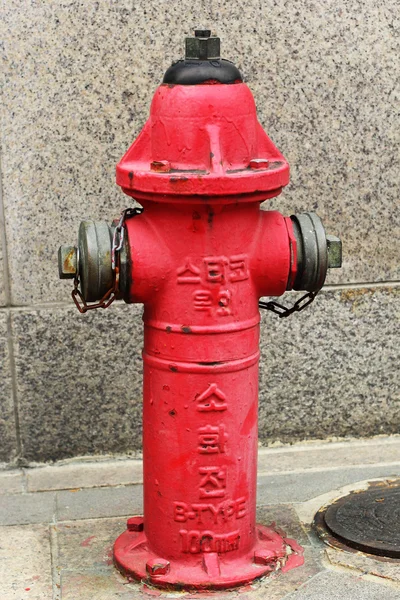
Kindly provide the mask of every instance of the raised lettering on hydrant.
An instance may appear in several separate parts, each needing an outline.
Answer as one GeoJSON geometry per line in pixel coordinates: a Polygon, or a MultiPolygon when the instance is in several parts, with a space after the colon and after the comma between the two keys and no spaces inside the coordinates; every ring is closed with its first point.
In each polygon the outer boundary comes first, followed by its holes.
{"type": "Polygon", "coordinates": [[[143,207],[128,209],[111,225],[94,221],[81,222],[78,247],[60,247],[60,277],[74,277],[73,299],[81,312],[109,305],[116,298],[144,305],[144,380],[143,407],[144,516],[129,518],[126,531],[114,542],[114,564],[126,575],[164,587],[187,588],[227,588],[247,583],[280,567],[284,571],[303,563],[301,547],[271,527],[256,524],[257,422],[260,306],[285,316],[305,308],[323,285],[328,268],[341,265],[341,247],[339,239],[326,235],[320,219],[312,212],[285,218],[279,212],[259,210],[262,201],[277,196],[289,180],[289,165],[258,123],[254,100],[238,69],[230,62],[219,58],[219,40],[203,29],[186,40],[186,57],[169,68],[155,93],[148,122],[117,167],[117,184],[143,207]],[[307,292],[291,309],[274,302],[259,302],[262,296],[279,296],[291,288],[307,292]]]}

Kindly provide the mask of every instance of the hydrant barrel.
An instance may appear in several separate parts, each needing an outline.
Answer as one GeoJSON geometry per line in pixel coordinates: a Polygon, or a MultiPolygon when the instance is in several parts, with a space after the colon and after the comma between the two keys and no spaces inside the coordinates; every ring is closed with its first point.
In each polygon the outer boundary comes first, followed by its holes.
{"type": "Polygon", "coordinates": [[[258,122],[254,100],[237,67],[219,56],[219,40],[204,28],[186,41],[186,57],[169,67],[152,101],[150,116],[141,133],[117,166],[117,184],[144,208],[127,209],[113,225],[91,221],[81,224],[77,249],[60,249],[60,276],[74,276],[73,298],[80,311],[109,306],[115,298],[144,305],[143,405],[144,516],[132,516],[114,546],[114,563],[123,574],[165,588],[223,589],[243,584],[281,568],[287,570],[303,563],[301,547],[278,530],[256,523],[257,430],[258,422],[259,303],[262,296],[280,296],[287,290],[306,290],[307,305],[324,283],[327,269],[341,265],[341,241],[326,234],[320,219],[313,212],[285,217],[278,212],[259,210],[262,201],[279,195],[289,180],[289,165],[258,122]]]}
{"type": "Polygon", "coordinates": [[[264,293],[281,295],[286,289],[293,259],[290,247],[290,221],[277,212],[259,211],[259,202],[246,202],[239,206],[228,198],[220,199],[220,205],[201,202],[195,197],[182,203],[177,198],[166,203],[142,200],[145,209],[142,215],[128,221],[126,226],[130,257],[133,265],[130,301],[144,302],[144,395],[143,400],[144,530],[140,533],[126,532],[115,542],[114,555],[118,567],[124,572],[139,577],[149,576],[158,585],[224,588],[247,582],[275,568],[278,560],[289,567],[301,558],[281,536],[257,524],[255,516],[256,498],[259,336],[258,298],[264,293]],[[160,559],[169,561],[169,571],[155,574],[145,566],[160,559]]]}

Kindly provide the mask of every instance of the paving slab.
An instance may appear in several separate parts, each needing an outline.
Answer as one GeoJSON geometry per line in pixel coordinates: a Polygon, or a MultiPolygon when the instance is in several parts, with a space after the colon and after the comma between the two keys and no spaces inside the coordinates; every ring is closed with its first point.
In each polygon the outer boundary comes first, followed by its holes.
{"type": "Polygon", "coordinates": [[[260,506],[257,507],[257,522],[261,523],[267,526],[275,526],[285,533],[285,537],[294,538],[301,546],[309,545],[310,541],[294,507],[290,505],[278,505],[260,506]]]}
{"type": "MultiPolygon", "coordinates": [[[[75,600],[112,600],[120,598],[128,598],[132,600],[145,600],[151,596],[156,596],[161,599],[174,598],[180,598],[200,600],[254,600],[280,600],[288,593],[295,590],[311,578],[323,568],[318,559],[308,546],[305,550],[305,564],[301,567],[292,570],[287,573],[275,573],[252,584],[238,589],[224,592],[215,592],[211,594],[184,592],[165,592],[150,588],[146,584],[136,583],[130,583],[122,577],[111,567],[107,572],[102,566],[98,567],[94,562],[92,569],[61,570],[61,583],[62,599],[75,600]]],[[[82,555],[77,547],[77,552],[82,555]]],[[[88,562],[81,566],[87,566],[88,562]]]]}
{"type": "Polygon", "coordinates": [[[34,493],[12,494],[2,496],[0,503],[0,525],[19,525],[33,523],[48,523],[54,520],[56,512],[56,500],[55,492],[42,492],[40,493],[34,493]]]}
{"type": "Polygon", "coordinates": [[[312,551],[309,547],[305,547],[304,555],[305,561],[304,565],[285,573],[277,572],[268,577],[264,578],[258,583],[253,584],[247,589],[242,589],[238,594],[238,600],[281,600],[289,593],[293,592],[313,577],[323,569],[318,553],[312,551]]]}
{"type": "Polygon", "coordinates": [[[143,501],[143,493],[141,484],[131,486],[62,491],[57,492],[57,520],[64,521],[83,519],[122,516],[128,516],[139,513],[142,509],[143,501]]]}
{"type": "Polygon", "coordinates": [[[0,529],[0,600],[52,600],[53,596],[52,587],[51,558],[50,543],[48,526],[28,526],[4,527],[0,529]]]}
{"type": "Polygon", "coordinates": [[[396,465],[390,465],[344,468],[335,470],[314,472],[301,472],[289,474],[260,476],[257,483],[257,501],[259,505],[266,504],[291,503],[305,502],[324,493],[364,480],[385,477],[398,477],[400,473],[400,464],[396,465]]]}
{"type": "MultiPolygon", "coordinates": [[[[378,577],[384,580],[390,580],[395,582],[400,585],[400,560],[381,558],[355,551],[354,552],[330,547],[325,547],[325,552],[330,564],[358,571],[362,574],[366,574],[378,577]]],[[[400,597],[400,587],[399,589],[399,599],[400,597]]]]}
{"type": "Polygon", "coordinates": [[[112,568],[112,547],[116,537],[122,533],[126,528],[126,518],[113,518],[111,519],[94,519],[78,521],[73,521],[62,523],[52,526],[53,531],[55,532],[57,537],[58,557],[58,564],[59,568],[72,570],[93,569],[108,569],[112,568]]]}
{"type": "Polygon", "coordinates": [[[400,596],[400,588],[396,589],[388,586],[383,586],[371,581],[353,575],[349,575],[342,572],[324,572],[315,576],[300,589],[284,597],[284,600],[399,600],[400,596]]]}
{"type": "Polygon", "coordinates": [[[11,494],[25,491],[24,490],[24,481],[25,479],[22,470],[17,470],[7,471],[0,471],[0,494],[11,494]]]}
{"type": "Polygon", "coordinates": [[[132,600],[139,597],[138,593],[142,596],[136,586],[130,584],[115,572],[100,573],[98,572],[86,572],[82,573],[73,571],[71,572],[66,571],[62,573],[61,580],[62,600],[132,600]]]}
{"type": "MultiPolygon", "coordinates": [[[[102,462],[75,462],[71,464],[46,466],[26,470],[27,487],[27,491],[61,490],[65,489],[86,488],[125,485],[137,483],[142,483],[142,461],[138,460],[111,460],[102,462]]],[[[1,484],[1,474],[0,476],[0,486],[1,484]]]]}
{"type": "Polygon", "coordinates": [[[369,440],[351,440],[340,442],[295,444],[291,446],[272,448],[260,448],[258,455],[258,475],[301,470],[329,470],[342,466],[373,465],[387,463],[400,463],[400,436],[382,437],[369,440]]]}

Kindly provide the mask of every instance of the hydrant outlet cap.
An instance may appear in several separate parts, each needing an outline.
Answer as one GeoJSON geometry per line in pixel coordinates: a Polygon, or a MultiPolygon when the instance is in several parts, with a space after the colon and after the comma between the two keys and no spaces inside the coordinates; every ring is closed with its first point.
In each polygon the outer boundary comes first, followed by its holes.
{"type": "Polygon", "coordinates": [[[78,240],[79,252],[79,272],[83,295],[86,301],[93,301],[100,300],[104,295],[112,286],[113,278],[111,262],[112,238],[111,228],[105,222],[88,220],[80,223],[78,240]]]}
{"type": "Polygon", "coordinates": [[[323,286],[326,276],[328,265],[328,260],[327,241],[324,227],[320,218],[314,213],[310,212],[291,216],[294,231],[297,242],[297,276],[294,284],[293,289],[298,290],[306,290],[310,292],[317,291],[323,286]]]}

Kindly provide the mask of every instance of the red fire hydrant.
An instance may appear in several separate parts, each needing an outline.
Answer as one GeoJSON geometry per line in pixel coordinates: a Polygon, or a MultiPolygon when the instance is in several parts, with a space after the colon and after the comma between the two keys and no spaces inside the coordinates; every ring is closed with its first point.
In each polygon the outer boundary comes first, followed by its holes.
{"type": "Polygon", "coordinates": [[[150,116],[141,133],[117,167],[117,182],[125,193],[137,200],[143,208],[127,209],[111,227],[101,222],[85,221],[80,226],[78,247],[60,247],[60,277],[75,277],[73,296],[80,311],[108,306],[115,297],[144,305],[144,379],[143,412],[144,517],[132,517],[114,547],[114,562],[124,574],[168,588],[226,588],[243,584],[280,567],[283,571],[302,563],[301,547],[275,530],[255,523],[256,496],[259,334],[260,306],[286,316],[307,306],[324,283],[327,268],[341,266],[341,241],[325,234],[321,221],[313,212],[287,218],[278,212],[260,210],[260,202],[278,195],[289,180],[289,166],[258,123],[253,96],[233,63],[220,59],[218,38],[212,38],[206,29],[186,40],[186,58],[171,65],[153,99],[150,116]],[[259,303],[260,296],[278,296],[290,289],[308,291],[290,310],[274,302],[259,303]]]}

